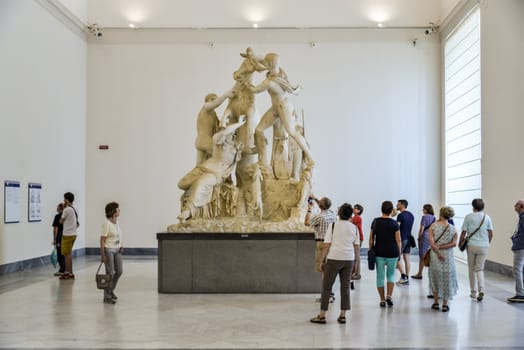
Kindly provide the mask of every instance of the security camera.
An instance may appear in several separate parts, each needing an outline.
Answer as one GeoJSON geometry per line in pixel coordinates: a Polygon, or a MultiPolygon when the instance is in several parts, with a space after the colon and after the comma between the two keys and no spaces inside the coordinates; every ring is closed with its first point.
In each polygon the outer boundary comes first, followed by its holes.
{"type": "Polygon", "coordinates": [[[94,35],[94,36],[99,38],[103,36],[103,33],[98,25],[99,24],[93,23],[95,24],[88,24],[86,27],[87,32],[90,34],[94,35]]]}
{"type": "Polygon", "coordinates": [[[424,32],[426,36],[428,36],[438,31],[439,27],[440,26],[432,22],[431,23],[430,21],[429,26],[424,32]]]}
{"type": "Polygon", "coordinates": [[[315,42],[310,42],[310,46],[311,48],[315,48],[317,45],[317,43],[315,42]]]}

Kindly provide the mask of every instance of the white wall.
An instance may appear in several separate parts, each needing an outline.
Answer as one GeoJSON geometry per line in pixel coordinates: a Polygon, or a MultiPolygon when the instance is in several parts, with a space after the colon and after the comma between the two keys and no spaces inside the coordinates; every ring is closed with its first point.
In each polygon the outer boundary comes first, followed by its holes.
{"type": "MultiPolygon", "coordinates": [[[[440,149],[439,44],[437,36],[422,38],[414,48],[411,38],[423,36],[421,31],[391,30],[307,31],[206,31],[146,30],[130,31],[106,30],[102,39],[90,38],[88,54],[87,212],[87,247],[98,247],[99,228],[104,219],[103,209],[106,202],[114,200],[122,205],[121,223],[126,233],[125,245],[129,247],[156,247],[155,234],[175,222],[180,209],[177,181],[194,166],[195,154],[194,147],[196,116],[208,91],[222,93],[233,85],[232,73],[241,63],[240,53],[251,45],[257,53],[277,52],[292,83],[300,83],[304,89],[294,102],[305,111],[306,135],[317,163],[314,188],[316,195],[328,195],[337,206],[344,201],[363,203],[366,232],[373,216],[379,215],[381,201],[407,198],[417,217],[424,202],[439,204],[441,186],[440,149]],[[109,151],[98,150],[99,144],[109,144],[109,151]],[[312,40],[318,44],[314,49],[309,46],[312,40]],[[215,48],[207,45],[215,41],[215,48]]],[[[266,95],[257,95],[257,105],[263,113],[270,105],[266,95]]]]}
{"type": "Polygon", "coordinates": [[[523,103],[524,93],[524,65],[522,64],[524,55],[524,42],[522,38],[522,21],[524,17],[524,0],[489,0],[481,3],[481,15],[482,113],[482,148],[483,196],[486,202],[486,211],[492,216],[495,237],[487,259],[512,266],[511,243],[509,239],[516,226],[518,218],[513,209],[514,202],[524,197],[524,163],[522,159],[524,123],[523,103]]]}
{"type": "MultiPolygon", "coordinates": [[[[0,5],[0,160],[0,181],[13,180],[21,182],[21,222],[16,224],[3,224],[4,202],[0,200],[0,265],[49,254],[51,250],[52,230],[51,226],[57,203],[63,200],[63,192],[74,191],[78,199],[76,204],[80,213],[80,221],[84,223],[85,182],[86,46],[86,40],[74,33],[36,1],[1,0],[0,5]],[[37,182],[42,184],[42,222],[27,223],[27,182],[37,182]]],[[[85,246],[84,230],[82,226],[76,248],[85,246]]]]}

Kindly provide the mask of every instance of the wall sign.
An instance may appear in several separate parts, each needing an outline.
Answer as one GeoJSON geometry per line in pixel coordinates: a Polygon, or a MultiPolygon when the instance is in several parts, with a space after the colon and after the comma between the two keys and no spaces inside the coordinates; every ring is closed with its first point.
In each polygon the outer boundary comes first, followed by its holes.
{"type": "Polygon", "coordinates": [[[28,183],[28,222],[36,222],[41,221],[41,195],[42,185],[38,183],[28,183]]]}
{"type": "Polygon", "coordinates": [[[20,182],[14,181],[4,181],[4,223],[20,223],[20,182]]]}

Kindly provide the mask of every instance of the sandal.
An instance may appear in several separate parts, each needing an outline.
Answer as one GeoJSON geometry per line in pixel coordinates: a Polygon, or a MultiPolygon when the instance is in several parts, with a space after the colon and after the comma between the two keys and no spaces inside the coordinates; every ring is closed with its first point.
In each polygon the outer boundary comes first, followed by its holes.
{"type": "Polygon", "coordinates": [[[381,306],[379,307],[386,307],[386,302],[385,301],[381,301],[379,305],[381,306]]]}
{"type": "Polygon", "coordinates": [[[439,310],[440,308],[438,303],[435,303],[430,307],[435,310],[439,310]]]}
{"type": "Polygon", "coordinates": [[[447,305],[443,305],[442,308],[442,312],[448,312],[449,310],[449,306],[447,305]]]}
{"type": "Polygon", "coordinates": [[[325,324],[326,322],[326,321],[325,317],[320,317],[322,316],[318,315],[310,319],[310,322],[320,324],[325,324]]]}
{"type": "Polygon", "coordinates": [[[393,307],[393,302],[391,298],[392,297],[387,297],[386,299],[387,307],[393,307]]]}
{"type": "Polygon", "coordinates": [[[337,318],[337,322],[343,324],[347,323],[346,322],[346,318],[345,316],[341,316],[337,318]]]}

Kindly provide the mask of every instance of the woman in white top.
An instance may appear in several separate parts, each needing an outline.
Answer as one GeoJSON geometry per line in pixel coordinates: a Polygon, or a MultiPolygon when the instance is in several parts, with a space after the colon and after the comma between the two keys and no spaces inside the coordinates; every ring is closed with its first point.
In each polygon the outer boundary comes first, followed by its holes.
{"type": "Polygon", "coordinates": [[[102,226],[102,230],[100,240],[100,244],[101,260],[105,263],[106,273],[112,275],[111,283],[109,287],[104,290],[104,297],[103,302],[109,304],[115,304],[118,297],[114,294],[114,290],[123,271],[122,260],[123,247],[121,242],[122,238],[122,233],[117,220],[120,214],[119,204],[115,202],[111,202],[106,205],[105,210],[107,220],[102,226]]]}
{"type": "Polygon", "coordinates": [[[466,215],[463,222],[461,235],[459,241],[468,240],[467,247],[467,257],[470,287],[470,297],[481,302],[484,297],[484,267],[488,252],[493,236],[493,225],[490,217],[484,211],[485,204],[481,198],[477,198],[472,201],[473,212],[466,215]],[[477,289],[479,293],[477,294],[477,289]]]}
{"type": "Polygon", "coordinates": [[[310,322],[323,324],[326,323],[326,313],[328,309],[330,294],[337,275],[339,275],[340,284],[341,306],[341,310],[337,321],[340,323],[346,323],[346,311],[350,309],[350,280],[355,258],[355,251],[360,248],[360,243],[357,229],[355,225],[349,221],[353,213],[353,209],[350,204],[344,203],[339,209],[338,213],[340,220],[329,226],[324,239],[324,248],[322,254],[321,265],[321,269],[324,273],[320,309],[320,314],[311,319],[310,322]]]}

